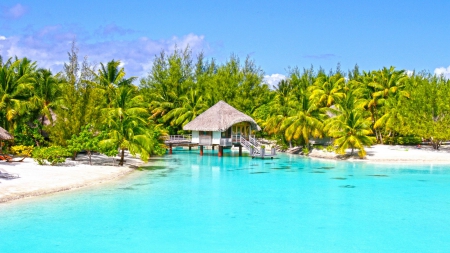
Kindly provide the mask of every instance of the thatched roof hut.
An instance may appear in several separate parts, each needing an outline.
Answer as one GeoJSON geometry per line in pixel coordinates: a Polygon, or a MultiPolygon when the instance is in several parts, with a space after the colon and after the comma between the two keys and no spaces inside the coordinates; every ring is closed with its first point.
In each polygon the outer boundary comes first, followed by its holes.
{"type": "Polygon", "coordinates": [[[1,127],[0,128],[0,140],[12,140],[13,138],[13,136],[7,131],[1,127]]]}
{"type": "Polygon", "coordinates": [[[218,131],[222,132],[226,130],[235,124],[241,122],[247,122],[251,124],[252,129],[261,130],[261,129],[253,119],[249,116],[239,111],[225,102],[224,101],[220,101],[198,116],[193,120],[184,126],[182,130],[201,131],[218,131]]]}

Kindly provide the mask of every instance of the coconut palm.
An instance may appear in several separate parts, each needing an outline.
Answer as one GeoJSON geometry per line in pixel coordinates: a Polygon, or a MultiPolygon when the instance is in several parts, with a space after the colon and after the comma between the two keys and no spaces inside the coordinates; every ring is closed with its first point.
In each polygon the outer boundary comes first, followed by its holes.
{"type": "Polygon", "coordinates": [[[122,62],[113,60],[106,64],[106,66],[102,63],[100,63],[100,68],[97,75],[97,81],[99,85],[106,93],[107,104],[111,104],[110,103],[113,98],[111,97],[114,96],[114,89],[118,87],[127,86],[131,86],[133,82],[138,78],[135,77],[125,78],[125,74],[124,68],[119,67],[122,62]]]}
{"type": "Polygon", "coordinates": [[[191,89],[188,93],[180,98],[184,103],[179,107],[175,108],[170,111],[164,116],[162,118],[164,122],[169,122],[173,126],[183,126],[185,125],[194,119],[199,115],[209,108],[204,101],[200,91],[196,89],[191,89]]]}
{"type": "Polygon", "coordinates": [[[1,65],[0,72],[0,110],[2,115],[3,127],[12,131],[13,123],[19,117],[29,112],[30,106],[29,99],[32,93],[32,84],[34,81],[34,72],[36,67],[36,63],[31,61],[26,58],[20,59],[16,58],[14,59],[10,58],[5,62],[0,64],[1,65]]]}
{"type": "Polygon", "coordinates": [[[40,111],[41,117],[41,124],[45,123],[44,122],[44,118],[47,117],[52,124],[53,122],[53,118],[50,112],[57,106],[62,93],[60,85],[61,85],[62,81],[59,77],[52,74],[50,70],[43,69],[39,69],[36,74],[34,85],[34,94],[31,100],[32,104],[40,111]]]}
{"type": "Polygon", "coordinates": [[[343,89],[345,84],[345,80],[343,76],[339,73],[332,75],[328,75],[321,73],[317,78],[313,85],[309,87],[311,94],[310,99],[313,100],[320,105],[328,107],[332,106],[337,100],[344,97],[344,91],[343,89]]]}
{"type": "Polygon", "coordinates": [[[119,165],[123,166],[124,160],[124,153],[127,148],[132,155],[139,154],[142,160],[146,161],[159,145],[158,141],[152,131],[148,122],[149,115],[143,97],[137,93],[137,88],[134,86],[123,86],[114,90],[113,100],[111,102],[111,107],[103,109],[104,117],[104,127],[108,137],[100,142],[100,145],[111,146],[113,145],[119,148],[121,152],[119,165]]]}
{"type": "Polygon", "coordinates": [[[295,114],[286,118],[281,125],[281,129],[284,133],[284,135],[287,141],[298,140],[307,145],[310,137],[321,138],[323,125],[322,121],[327,117],[324,108],[320,108],[311,100],[305,94],[299,102],[298,104],[297,111],[295,114]]]}
{"type": "Polygon", "coordinates": [[[359,150],[358,155],[362,158],[366,156],[366,152],[363,146],[369,146],[373,144],[376,138],[369,136],[372,132],[370,127],[371,123],[370,119],[364,117],[362,110],[356,109],[349,111],[342,111],[340,115],[334,117],[329,119],[325,122],[324,130],[330,137],[335,138],[334,145],[337,146],[336,153],[344,155],[347,148],[351,148],[351,155],[353,155],[355,148],[359,150]]]}

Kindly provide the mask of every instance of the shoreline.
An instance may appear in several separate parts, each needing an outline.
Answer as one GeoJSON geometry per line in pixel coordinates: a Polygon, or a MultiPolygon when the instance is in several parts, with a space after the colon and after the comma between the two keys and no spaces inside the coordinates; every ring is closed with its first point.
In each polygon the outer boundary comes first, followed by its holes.
{"type": "Polygon", "coordinates": [[[313,159],[321,159],[331,161],[363,162],[374,164],[407,164],[411,165],[440,164],[450,164],[450,147],[445,146],[438,150],[434,150],[430,147],[426,146],[422,146],[420,149],[414,146],[394,145],[383,145],[379,144],[365,149],[367,153],[366,157],[363,159],[359,158],[357,154],[357,150],[355,150],[354,155],[350,156],[350,150],[347,150],[345,157],[344,157],[333,152],[326,152],[328,151],[314,149],[308,156],[313,159]]]}
{"type": "MultiPolygon", "coordinates": [[[[31,158],[27,158],[22,162],[16,162],[10,163],[4,162],[0,162],[0,168],[9,173],[19,174],[20,178],[7,180],[8,179],[0,179],[0,204],[10,203],[16,200],[22,200],[60,192],[84,188],[120,179],[134,172],[136,168],[146,163],[127,154],[125,166],[112,166],[112,158],[101,155],[92,155],[93,165],[89,165],[88,159],[86,155],[80,155],[75,162],[67,158],[65,163],[57,166],[39,165],[31,158]]],[[[450,165],[450,147],[443,147],[442,150],[436,151],[426,147],[419,149],[409,146],[375,145],[366,149],[367,155],[365,159],[360,159],[356,154],[350,158],[350,150],[349,149],[345,158],[334,153],[323,150],[313,149],[307,157],[319,160],[333,161],[362,162],[376,164],[393,164],[422,165],[431,164],[450,165]]]]}
{"type": "Polygon", "coordinates": [[[60,192],[84,188],[120,179],[132,173],[137,168],[145,163],[138,158],[134,158],[128,155],[126,157],[126,164],[123,166],[112,166],[112,158],[101,155],[92,156],[93,165],[89,165],[88,159],[86,155],[80,156],[74,161],[68,159],[63,164],[54,166],[44,165],[39,165],[31,158],[27,158],[22,162],[15,162],[11,163],[5,162],[0,162],[0,168],[9,173],[17,174],[21,177],[14,179],[0,179],[0,204],[10,203],[17,200],[22,200],[60,192]]]}

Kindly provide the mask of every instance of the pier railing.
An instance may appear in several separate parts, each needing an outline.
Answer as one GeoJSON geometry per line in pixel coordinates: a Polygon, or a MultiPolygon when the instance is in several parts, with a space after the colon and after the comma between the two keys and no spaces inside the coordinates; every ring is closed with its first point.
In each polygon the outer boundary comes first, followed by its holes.
{"type": "Polygon", "coordinates": [[[167,141],[191,141],[192,139],[192,135],[188,134],[190,135],[175,135],[165,136],[164,140],[167,141]]]}

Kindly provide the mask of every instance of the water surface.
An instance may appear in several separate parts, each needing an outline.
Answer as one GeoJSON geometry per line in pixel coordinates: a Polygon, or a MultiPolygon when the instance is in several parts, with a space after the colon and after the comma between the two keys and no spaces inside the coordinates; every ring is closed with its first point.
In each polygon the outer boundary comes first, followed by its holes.
{"type": "Polygon", "coordinates": [[[147,169],[134,173],[123,180],[87,189],[55,194],[39,198],[0,205],[0,252],[354,252],[447,252],[450,247],[450,168],[445,165],[424,166],[388,165],[314,160],[298,156],[280,155],[278,159],[252,159],[248,157],[238,157],[228,151],[222,159],[216,156],[217,151],[206,151],[205,156],[200,157],[197,150],[189,151],[176,150],[174,155],[155,158],[147,169]]]}

